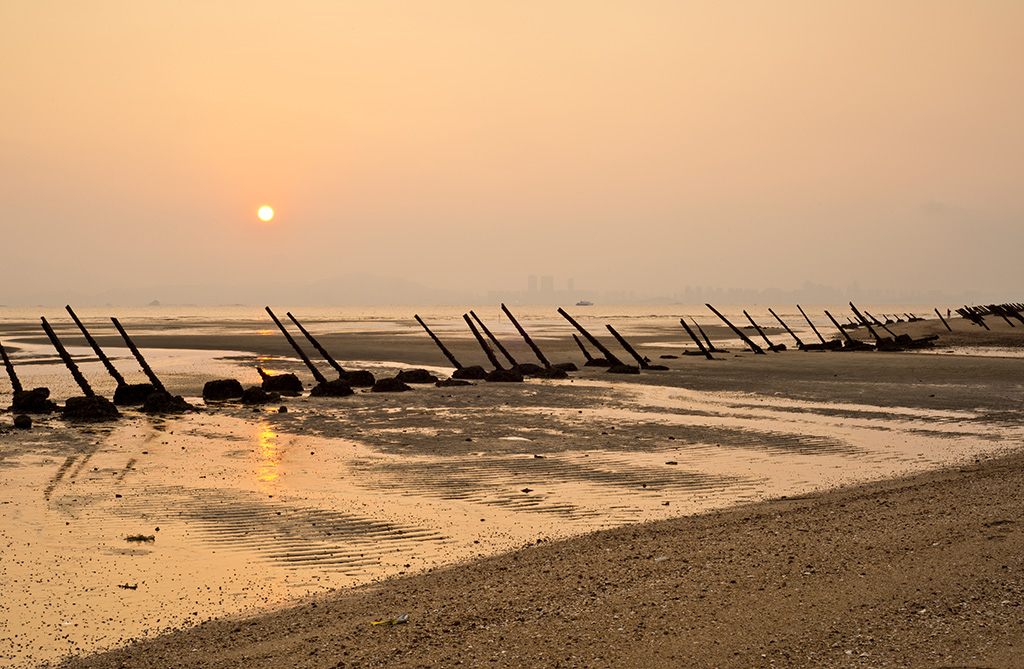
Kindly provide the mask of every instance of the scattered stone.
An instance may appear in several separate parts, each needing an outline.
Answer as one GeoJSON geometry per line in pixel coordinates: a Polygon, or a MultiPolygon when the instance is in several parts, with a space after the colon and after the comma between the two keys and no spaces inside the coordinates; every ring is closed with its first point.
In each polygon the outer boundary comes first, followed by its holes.
{"type": "Polygon", "coordinates": [[[114,393],[113,399],[114,405],[125,406],[137,406],[142,405],[151,393],[155,391],[155,387],[151,384],[147,383],[141,384],[122,384],[117,387],[114,393]]]}
{"type": "Polygon", "coordinates": [[[609,367],[610,364],[607,359],[603,358],[594,358],[587,361],[584,366],[587,367],[609,367]]]}
{"type": "Polygon", "coordinates": [[[115,405],[109,399],[99,396],[91,397],[72,397],[67,400],[61,416],[67,420],[90,422],[98,422],[117,419],[120,415],[115,405]]]}
{"type": "Polygon", "coordinates": [[[555,379],[561,379],[568,378],[568,373],[567,371],[556,366],[551,366],[553,367],[543,369],[541,373],[534,375],[538,378],[555,379]]]}
{"type": "Polygon", "coordinates": [[[243,396],[244,389],[240,382],[236,379],[221,379],[207,382],[204,386],[202,395],[205,401],[221,401],[239,399],[243,396]]]}
{"type": "Polygon", "coordinates": [[[58,406],[53,401],[48,399],[50,392],[48,388],[42,387],[29,390],[15,391],[10,411],[15,412],[38,414],[50,413],[58,410],[58,406]]]}
{"type": "Polygon", "coordinates": [[[617,364],[608,368],[608,373],[617,374],[639,374],[640,370],[638,366],[625,364],[617,364]]]}
{"type": "Polygon", "coordinates": [[[26,430],[31,429],[32,425],[32,420],[28,415],[20,414],[14,417],[14,427],[18,429],[26,430]]]}
{"type": "Polygon", "coordinates": [[[280,400],[280,394],[276,393],[269,393],[259,386],[252,386],[244,390],[241,399],[242,404],[249,405],[261,405],[280,400]]]}
{"type": "Polygon", "coordinates": [[[578,366],[574,363],[570,362],[566,362],[564,363],[557,363],[552,366],[555,368],[560,369],[566,372],[574,372],[579,370],[578,366]]]}
{"type": "Polygon", "coordinates": [[[398,373],[395,378],[404,383],[434,384],[440,379],[424,369],[413,369],[411,370],[403,370],[398,373]]]}
{"type": "Polygon", "coordinates": [[[295,396],[300,395],[303,389],[303,385],[296,375],[291,373],[271,374],[267,373],[261,368],[256,368],[262,379],[262,388],[268,392],[275,392],[285,395],[295,396]]]}
{"type": "Polygon", "coordinates": [[[376,380],[373,374],[366,370],[353,370],[339,373],[339,380],[352,387],[372,387],[376,380]]]}
{"type": "Polygon", "coordinates": [[[325,383],[321,383],[313,387],[310,392],[310,397],[343,397],[352,395],[354,392],[350,386],[340,379],[329,381],[325,383]]]}
{"type": "Polygon", "coordinates": [[[521,363],[514,366],[513,370],[518,371],[523,377],[540,376],[546,373],[547,368],[537,364],[531,363],[521,363]]]}
{"type": "Polygon", "coordinates": [[[376,381],[371,390],[373,392],[400,392],[412,390],[410,386],[396,378],[384,378],[376,381]]]}
{"type": "Polygon", "coordinates": [[[486,378],[488,373],[482,366],[474,365],[475,366],[464,367],[457,370],[453,373],[451,378],[469,380],[482,380],[486,378]]]}
{"type": "Polygon", "coordinates": [[[488,382],[523,382],[523,375],[516,370],[495,369],[484,378],[488,382]]]}

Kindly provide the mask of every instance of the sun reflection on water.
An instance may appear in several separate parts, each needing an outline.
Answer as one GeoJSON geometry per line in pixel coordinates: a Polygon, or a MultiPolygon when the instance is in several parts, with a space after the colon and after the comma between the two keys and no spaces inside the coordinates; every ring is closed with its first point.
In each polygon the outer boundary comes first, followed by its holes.
{"type": "Polygon", "coordinates": [[[280,464],[283,453],[280,445],[277,440],[279,435],[266,424],[262,422],[258,427],[255,451],[257,462],[256,481],[260,484],[267,484],[272,483],[280,476],[280,464]]]}

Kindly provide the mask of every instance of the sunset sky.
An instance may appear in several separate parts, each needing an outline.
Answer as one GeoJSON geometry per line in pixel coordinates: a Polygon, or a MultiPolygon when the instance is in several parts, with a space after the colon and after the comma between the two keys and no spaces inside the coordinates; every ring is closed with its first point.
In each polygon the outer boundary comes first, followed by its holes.
{"type": "Polygon", "coordinates": [[[527,274],[573,277],[577,288],[673,293],[688,285],[790,289],[807,281],[838,286],[990,291],[1024,301],[1024,1],[690,2],[682,0],[499,2],[436,0],[420,2],[274,1],[85,2],[33,0],[0,5],[0,196],[2,224],[0,304],[42,291],[102,292],[118,285],[242,286],[261,281],[311,282],[359,272],[412,280],[431,288],[480,291],[525,289],[527,274]],[[263,204],[277,212],[268,223],[256,217],[263,204]]]}

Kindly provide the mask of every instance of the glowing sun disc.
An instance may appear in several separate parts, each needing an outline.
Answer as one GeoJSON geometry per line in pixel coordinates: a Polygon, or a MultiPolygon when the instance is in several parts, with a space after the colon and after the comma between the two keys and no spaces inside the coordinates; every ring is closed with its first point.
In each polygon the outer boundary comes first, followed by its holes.
{"type": "Polygon", "coordinates": [[[261,220],[265,221],[269,221],[274,216],[274,212],[272,208],[268,206],[262,206],[258,211],[258,216],[261,220]]]}

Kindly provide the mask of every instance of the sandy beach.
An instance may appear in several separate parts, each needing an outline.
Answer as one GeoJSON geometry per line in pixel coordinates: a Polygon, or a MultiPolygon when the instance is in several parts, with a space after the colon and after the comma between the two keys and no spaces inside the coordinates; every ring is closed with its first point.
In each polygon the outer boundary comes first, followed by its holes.
{"type": "MultiPolygon", "coordinates": [[[[757,356],[736,347],[712,361],[682,353],[679,325],[638,319],[615,326],[665,371],[622,376],[587,367],[566,380],[433,388],[386,396],[359,391],[351,398],[289,398],[258,411],[227,402],[184,417],[156,418],[129,413],[115,426],[75,426],[45,417],[28,433],[1,426],[8,527],[32,527],[32,536],[8,528],[3,577],[16,585],[5,612],[11,662],[29,666],[72,652],[65,667],[385,666],[847,666],[1019,666],[1022,654],[1020,533],[1022,329],[994,322],[990,333],[957,318],[949,334],[936,319],[902,326],[902,331],[942,337],[932,353],[817,353],[793,351],[757,356]],[[76,635],[72,629],[75,592],[108,624],[76,635]],[[45,554],[79,590],[32,583],[46,566],[45,554]],[[198,582],[214,593],[179,610],[169,603],[198,582]],[[155,543],[128,547],[122,536],[139,530],[156,535],[155,543]],[[90,650],[131,641],[127,647],[91,657],[90,650]],[[72,604],[37,603],[47,592],[72,604]],[[405,624],[372,626],[404,614],[405,624]],[[54,518],[67,522],[64,533],[53,533],[54,518]],[[153,638],[154,627],[176,630],[153,638]]],[[[225,351],[217,363],[255,384],[255,363],[310,379],[281,336],[223,325],[215,335],[151,330],[134,336],[142,350],[225,351]]],[[[347,333],[330,322],[312,323],[323,343],[348,367],[366,367],[379,376],[410,366],[451,373],[446,360],[421,331],[347,333]]],[[[552,362],[584,361],[564,328],[538,326],[538,340],[552,362]]],[[[208,376],[175,366],[161,374],[172,391],[196,399],[208,376]]],[[[445,340],[459,359],[481,364],[475,342],[465,337],[445,340]]],[[[107,348],[118,343],[107,333],[96,337],[107,348]]]]}

